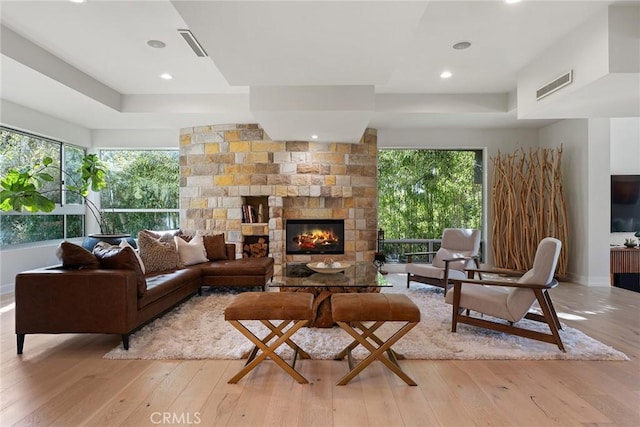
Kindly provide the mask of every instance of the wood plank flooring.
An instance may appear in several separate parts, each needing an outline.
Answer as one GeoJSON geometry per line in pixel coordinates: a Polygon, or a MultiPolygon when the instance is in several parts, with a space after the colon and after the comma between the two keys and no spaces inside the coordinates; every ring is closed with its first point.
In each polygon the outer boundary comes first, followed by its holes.
{"type": "Polygon", "coordinates": [[[0,304],[3,309],[0,320],[0,426],[145,426],[168,425],[243,426],[563,426],[583,425],[640,426],[640,294],[617,288],[589,288],[564,282],[550,294],[562,321],[627,354],[631,360],[622,362],[550,361],[401,361],[402,367],[418,382],[418,387],[410,387],[379,363],[374,363],[346,386],[334,385],[347,369],[346,362],[300,360],[296,366],[309,381],[308,385],[298,384],[272,362],[263,363],[234,386],[226,381],[242,367],[242,360],[150,361],[138,360],[122,361],[101,359],[104,354],[120,343],[117,336],[77,334],[27,336],[24,355],[16,356],[12,295],[3,295],[0,304]]]}

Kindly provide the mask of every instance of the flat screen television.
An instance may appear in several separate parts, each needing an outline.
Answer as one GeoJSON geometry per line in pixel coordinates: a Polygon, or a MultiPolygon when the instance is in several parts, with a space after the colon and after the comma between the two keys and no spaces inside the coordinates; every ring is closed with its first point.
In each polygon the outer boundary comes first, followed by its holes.
{"type": "Polygon", "coordinates": [[[640,175],[611,175],[611,232],[631,232],[640,231],[640,175]]]}

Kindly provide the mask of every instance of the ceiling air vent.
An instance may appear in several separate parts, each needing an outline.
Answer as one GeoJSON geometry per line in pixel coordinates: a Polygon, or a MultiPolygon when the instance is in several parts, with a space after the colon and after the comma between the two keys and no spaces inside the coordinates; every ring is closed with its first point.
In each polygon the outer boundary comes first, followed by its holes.
{"type": "Polygon", "coordinates": [[[572,83],[572,78],[573,72],[572,70],[566,73],[550,82],[536,91],[536,100],[539,100],[552,93],[572,83]]]}
{"type": "Polygon", "coordinates": [[[202,47],[190,30],[186,29],[178,29],[178,31],[182,36],[187,43],[198,57],[204,57],[208,56],[206,52],[202,47]]]}

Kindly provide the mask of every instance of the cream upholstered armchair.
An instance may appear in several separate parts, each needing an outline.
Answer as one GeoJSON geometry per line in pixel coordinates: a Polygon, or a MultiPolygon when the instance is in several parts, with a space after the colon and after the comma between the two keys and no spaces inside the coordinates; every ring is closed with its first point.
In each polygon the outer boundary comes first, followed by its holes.
{"type": "MultiPolygon", "coordinates": [[[[407,289],[412,281],[423,283],[444,288],[446,296],[447,291],[452,285],[451,280],[455,278],[462,279],[466,277],[465,269],[474,266],[479,267],[478,256],[481,235],[479,230],[452,228],[443,230],[441,246],[435,254],[432,264],[418,264],[410,261],[407,265],[407,289]]],[[[427,251],[420,254],[429,254],[427,251]]]]}
{"type": "MultiPolygon", "coordinates": [[[[452,324],[452,332],[456,332],[457,323],[464,323],[508,333],[557,345],[561,351],[565,351],[558,331],[561,326],[549,295],[548,290],[559,284],[553,277],[555,272],[562,244],[558,239],[547,237],[539,243],[534,260],[533,268],[516,280],[496,280],[454,279],[454,288],[445,297],[446,302],[453,305],[452,324]],[[523,328],[513,325],[524,318],[547,323],[551,333],[546,333],[523,328]],[[530,312],[531,307],[537,301],[543,314],[530,312]],[[473,311],[496,319],[475,317],[473,311]],[[500,319],[508,321],[502,323],[500,319]]],[[[508,270],[474,270],[484,272],[504,273],[508,270]]]]}

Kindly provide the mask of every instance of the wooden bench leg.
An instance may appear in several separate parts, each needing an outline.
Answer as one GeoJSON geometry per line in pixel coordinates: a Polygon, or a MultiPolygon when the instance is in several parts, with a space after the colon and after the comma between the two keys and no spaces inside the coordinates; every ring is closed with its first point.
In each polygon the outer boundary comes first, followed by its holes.
{"type": "MultiPolygon", "coordinates": [[[[338,321],[338,325],[353,337],[357,344],[352,343],[345,349],[348,353],[359,344],[363,345],[371,354],[350,370],[347,374],[340,379],[337,385],[345,385],[375,360],[379,360],[407,384],[413,386],[417,385],[399,366],[393,352],[390,352],[389,358],[385,357],[384,353],[391,350],[391,346],[395,343],[410,330],[417,325],[417,322],[407,322],[394,334],[385,342],[371,332],[372,328],[376,329],[380,327],[377,323],[386,323],[384,322],[378,322],[371,328],[366,329],[361,333],[355,330],[349,323],[338,321]],[[378,345],[377,349],[367,338],[371,339],[378,345]]],[[[363,326],[358,322],[353,322],[354,326],[358,327],[363,326]]]]}
{"type": "MultiPolygon", "coordinates": [[[[373,333],[386,322],[382,321],[379,321],[374,323],[371,327],[368,328],[364,327],[359,321],[357,327],[363,331],[360,335],[364,338],[368,338],[372,336],[377,338],[373,333]]],[[[356,348],[361,343],[357,340],[355,340],[333,358],[336,360],[340,360],[347,356],[348,352],[356,348]]],[[[378,344],[380,345],[383,343],[378,338],[378,344]]]]}
{"type": "MultiPolygon", "coordinates": [[[[254,334],[237,320],[228,320],[231,324],[250,340],[255,344],[256,348],[262,350],[262,354],[256,355],[257,351],[253,352],[243,369],[242,369],[227,382],[231,384],[235,384],[248,373],[268,357],[295,379],[299,383],[304,384],[308,383],[307,379],[298,372],[278,355],[274,351],[284,343],[288,343],[295,350],[300,348],[289,339],[296,331],[307,324],[309,320],[302,320],[294,321],[293,325],[287,330],[283,332],[281,331],[292,321],[284,321],[278,326],[273,325],[270,321],[262,321],[265,326],[268,322],[272,331],[269,335],[270,339],[265,338],[261,340],[254,334]],[[267,346],[267,342],[276,335],[280,336],[274,342],[267,346]]],[[[294,356],[294,365],[297,353],[294,356]]]]}
{"type": "MultiPolygon", "coordinates": [[[[261,322],[268,328],[273,331],[262,340],[265,343],[269,342],[272,338],[276,336],[281,337],[283,334],[283,329],[291,322],[282,322],[278,327],[269,321],[263,320],[261,322]]],[[[284,342],[297,353],[300,354],[301,359],[311,359],[310,355],[296,344],[296,343],[289,339],[284,342]]]]}

